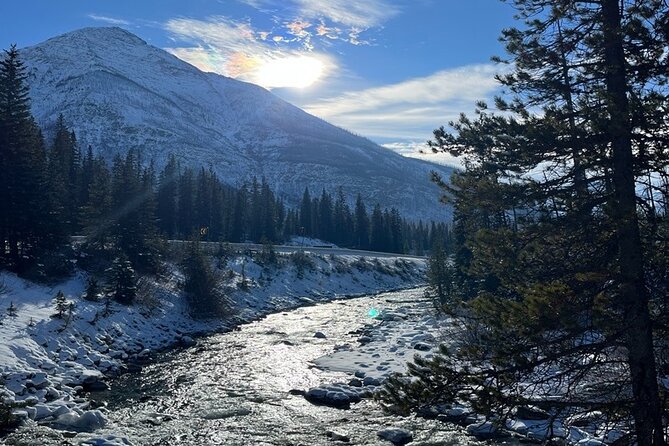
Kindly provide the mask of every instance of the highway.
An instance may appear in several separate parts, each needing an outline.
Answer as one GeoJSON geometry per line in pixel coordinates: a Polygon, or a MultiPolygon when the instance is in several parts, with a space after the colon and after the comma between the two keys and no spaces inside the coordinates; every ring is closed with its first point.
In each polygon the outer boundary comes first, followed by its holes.
{"type": "MultiPolygon", "coordinates": [[[[392,253],[368,251],[325,246],[312,246],[274,245],[273,247],[276,252],[282,254],[288,254],[301,251],[308,253],[320,254],[327,255],[331,254],[339,256],[362,256],[372,258],[399,258],[415,260],[424,260],[428,257],[392,253]]],[[[262,251],[264,246],[262,244],[244,243],[224,243],[237,252],[250,251],[255,252],[262,251]]],[[[220,242],[200,242],[202,248],[207,252],[214,253],[219,249],[220,242]]],[[[168,244],[171,246],[187,245],[191,241],[175,240],[168,240],[168,244]]]]}
{"type": "MultiPolygon", "coordinates": [[[[277,253],[284,254],[288,254],[301,251],[308,253],[327,255],[331,254],[339,256],[362,256],[370,258],[399,258],[413,260],[424,260],[428,257],[411,255],[381,252],[350,249],[327,246],[314,246],[274,245],[274,249],[277,253]]],[[[255,252],[262,251],[264,246],[262,244],[246,243],[223,243],[238,252],[250,251],[255,252]]],[[[206,242],[202,241],[200,244],[203,250],[209,253],[214,253],[218,251],[220,243],[216,242],[206,242]]],[[[168,240],[169,246],[186,246],[192,242],[183,240],[168,240]]],[[[71,236],[72,243],[83,243],[85,240],[85,236],[71,236]]]]}

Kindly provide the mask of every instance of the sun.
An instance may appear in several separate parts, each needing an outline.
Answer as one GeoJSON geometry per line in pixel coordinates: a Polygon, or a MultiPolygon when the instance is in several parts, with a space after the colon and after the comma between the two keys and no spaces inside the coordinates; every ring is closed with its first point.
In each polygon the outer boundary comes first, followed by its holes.
{"type": "Polygon", "coordinates": [[[325,70],[325,64],[317,58],[310,56],[300,55],[298,56],[290,56],[268,60],[259,67],[256,73],[257,83],[267,88],[305,88],[310,86],[316,82],[323,74],[325,70]]]}

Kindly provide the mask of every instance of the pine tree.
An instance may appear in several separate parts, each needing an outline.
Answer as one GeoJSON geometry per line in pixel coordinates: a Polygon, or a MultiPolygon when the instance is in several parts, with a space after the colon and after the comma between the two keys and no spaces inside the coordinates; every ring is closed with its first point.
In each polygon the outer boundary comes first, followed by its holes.
{"type": "Polygon", "coordinates": [[[442,243],[438,242],[433,246],[431,255],[428,261],[428,268],[427,275],[429,286],[427,292],[428,296],[435,301],[435,305],[440,309],[444,309],[449,302],[454,296],[453,289],[453,278],[452,269],[449,264],[449,260],[442,243]]]}
{"type": "Polygon", "coordinates": [[[234,205],[233,214],[230,220],[229,239],[232,242],[242,242],[249,236],[245,231],[244,221],[246,220],[246,215],[248,204],[248,200],[246,190],[243,186],[236,195],[234,205]]]}
{"type": "Polygon", "coordinates": [[[318,207],[318,218],[319,238],[326,241],[331,241],[334,239],[333,234],[333,208],[331,196],[323,188],[318,207]]]}
{"type": "Polygon", "coordinates": [[[49,176],[49,199],[60,223],[63,227],[62,231],[68,234],[73,234],[78,230],[79,216],[79,205],[81,178],[80,156],[74,133],[66,126],[64,116],[60,114],[56,123],[55,136],[49,154],[48,168],[49,176]]]}
{"type": "Polygon", "coordinates": [[[111,218],[112,204],[112,181],[111,174],[104,160],[99,156],[91,161],[92,153],[88,154],[84,170],[86,176],[90,177],[86,194],[86,201],[83,202],[81,210],[81,224],[83,228],[83,232],[87,239],[87,244],[99,250],[105,248],[111,235],[113,223],[111,218]]]}
{"type": "Polygon", "coordinates": [[[300,206],[300,235],[312,234],[313,230],[312,223],[312,202],[308,188],[305,188],[300,206]]]}
{"type": "Polygon", "coordinates": [[[112,291],[114,300],[122,304],[128,305],[132,304],[136,296],[137,290],[137,282],[134,270],[130,261],[123,256],[120,256],[115,259],[110,270],[112,291]]]}
{"type": "Polygon", "coordinates": [[[87,281],[87,285],[86,290],[84,296],[85,300],[92,301],[97,301],[101,290],[97,279],[93,277],[89,277],[87,281]]]}
{"type": "Polygon", "coordinates": [[[188,300],[191,313],[194,317],[208,318],[220,316],[225,308],[225,300],[222,295],[219,288],[217,275],[211,265],[210,259],[206,257],[202,251],[198,242],[192,242],[182,263],[184,271],[185,279],[184,289],[188,300]]]}
{"type": "Polygon", "coordinates": [[[370,249],[373,251],[384,251],[387,246],[387,237],[386,228],[384,224],[384,220],[383,213],[379,204],[377,203],[372,211],[370,235],[370,249]]]}
{"type": "Polygon", "coordinates": [[[185,168],[179,179],[178,189],[177,222],[178,232],[182,238],[190,238],[196,229],[193,217],[194,215],[194,207],[193,203],[194,197],[194,188],[193,171],[189,168],[185,168]]]}
{"type": "Polygon", "coordinates": [[[366,207],[362,200],[362,199],[359,193],[357,196],[355,207],[355,246],[359,249],[369,249],[369,229],[370,223],[366,207]]]}
{"type": "Polygon", "coordinates": [[[177,231],[177,201],[178,193],[177,193],[179,178],[179,167],[175,156],[170,154],[166,165],[160,175],[157,196],[157,215],[160,230],[169,238],[175,238],[177,231]]]}
{"type": "Polygon", "coordinates": [[[532,397],[513,388],[519,382],[541,382],[542,389],[553,384],[549,370],[560,370],[560,387],[567,390],[555,404],[585,410],[599,409],[616,421],[631,415],[638,445],[664,445],[662,410],[659,396],[655,346],[664,343],[665,330],[652,319],[664,318],[660,297],[648,294],[650,284],[643,266],[656,270],[649,262],[649,247],[663,243],[655,229],[641,230],[658,217],[650,202],[636,188],[649,174],[663,172],[669,164],[660,139],[669,132],[664,110],[669,105],[666,42],[666,3],[661,1],[623,2],[612,0],[557,2],[546,0],[514,0],[524,27],[507,29],[503,35],[513,68],[500,79],[512,94],[511,99],[498,99],[495,104],[507,115],[491,115],[481,103],[475,120],[463,117],[453,125],[454,134],[438,128],[433,147],[464,157],[466,170],[453,176],[449,185],[435,177],[456,209],[454,236],[457,273],[465,278],[471,300],[459,309],[472,336],[460,353],[467,366],[453,364],[446,349],[435,361],[420,361],[411,371],[418,379],[405,387],[393,381],[394,392],[401,388],[418,401],[445,383],[429,382],[435,375],[450,381],[448,395],[473,384],[475,402],[482,410],[504,412],[532,397]],[[570,391],[585,382],[592,385],[587,394],[570,391]],[[558,166],[544,175],[529,175],[548,166],[558,166]],[[626,364],[614,373],[611,360],[626,364]],[[594,358],[584,365],[582,357],[594,358]]]}
{"type": "Polygon", "coordinates": [[[64,318],[68,308],[68,303],[63,292],[59,290],[54,299],[54,304],[56,313],[52,316],[56,318],[63,319],[64,318]]]}
{"type": "Polygon", "coordinates": [[[41,133],[37,127],[30,112],[27,81],[27,75],[16,48],[13,46],[5,52],[5,57],[0,63],[0,210],[0,240],[5,248],[0,253],[0,260],[6,265],[16,270],[24,270],[30,267],[39,253],[58,247],[65,240],[55,224],[47,199],[46,176],[46,154],[41,133]]]}

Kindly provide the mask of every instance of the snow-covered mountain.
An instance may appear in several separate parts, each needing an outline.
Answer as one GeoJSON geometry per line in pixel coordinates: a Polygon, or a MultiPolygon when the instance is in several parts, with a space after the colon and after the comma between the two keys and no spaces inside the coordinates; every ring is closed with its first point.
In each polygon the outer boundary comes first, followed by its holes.
{"type": "Polygon", "coordinates": [[[238,184],[252,176],[265,177],[275,189],[292,204],[298,201],[306,185],[315,194],[323,188],[332,192],[341,185],[351,198],[360,192],[369,205],[379,202],[383,206],[396,206],[406,217],[444,219],[449,211],[438,203],[439,190],[429,181],[429,172],[434,169],[449,174],[451,169],[403,157],[370,141],[332,125],[299,109],[258,86],[211,73],[206,73],[120,28],[86,28],[59,36],[20,51],[29,72],[33,113],[48,137],[60,112],[74,130],[82,147],[89,145],[109,157],[139,147],[145,160],[153,159],[159,167],[172,152],[186,164],[212,167],[227,183],[238,184]]]}

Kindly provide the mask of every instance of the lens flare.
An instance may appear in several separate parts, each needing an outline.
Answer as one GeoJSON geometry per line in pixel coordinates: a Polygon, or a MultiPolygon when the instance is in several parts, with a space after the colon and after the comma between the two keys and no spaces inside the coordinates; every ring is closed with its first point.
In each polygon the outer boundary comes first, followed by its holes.
{"type": "Polygon", "coordinates": [[[368,312],[369,317],[374,318],[375,318],[379,315],[379,311],[376,309],[375,308],[371,308],[368,312]]]}
{"type": "Polygon", "coordinates": [[[270,60],[264,63],[258,70],[256,75],[257,79],[257,83],[267,88],[305,88],[311,85],[321,77],[325,68],[324,63],[316,57],[304,56],[290,56],[283,58],[270,60]]]}

